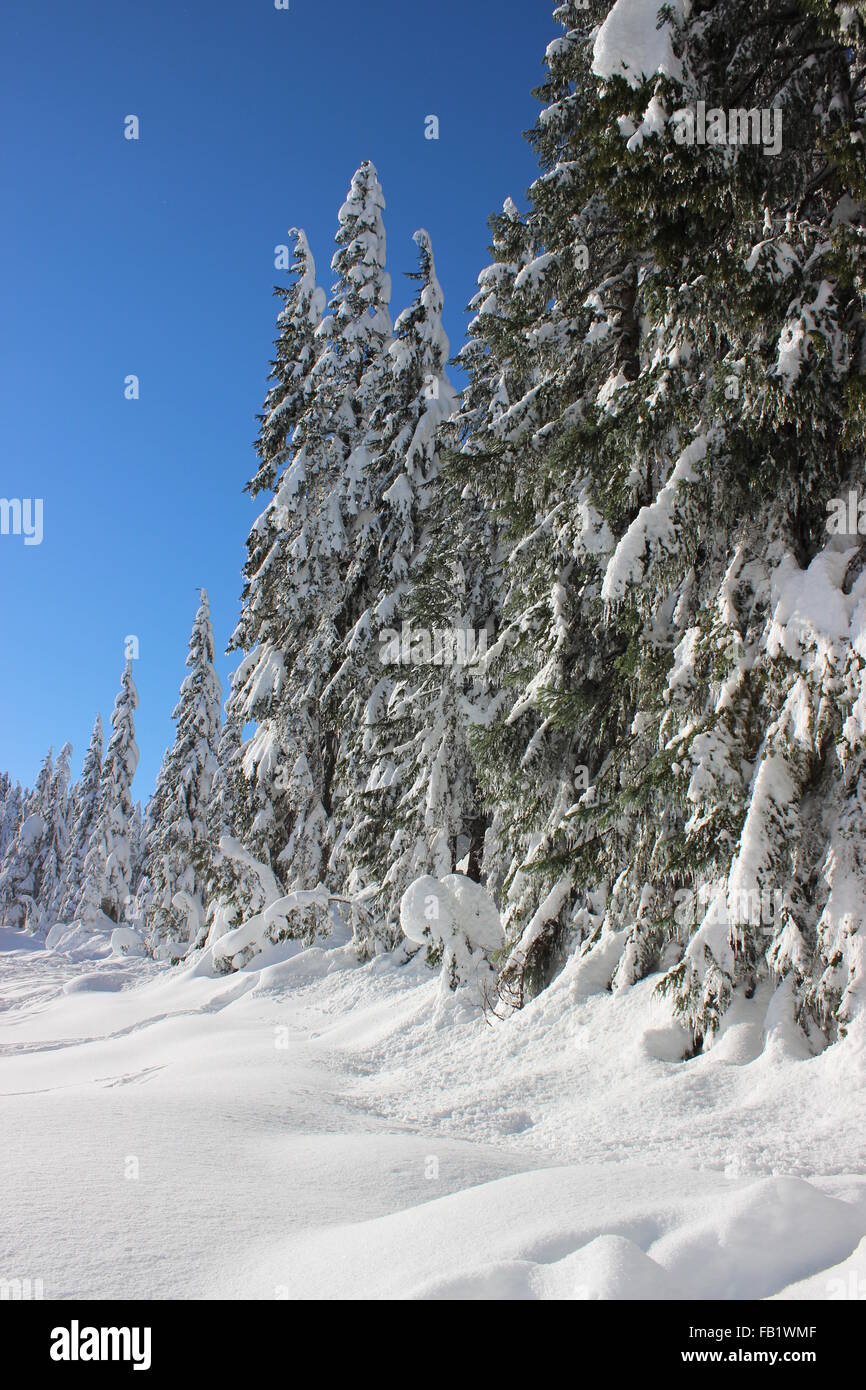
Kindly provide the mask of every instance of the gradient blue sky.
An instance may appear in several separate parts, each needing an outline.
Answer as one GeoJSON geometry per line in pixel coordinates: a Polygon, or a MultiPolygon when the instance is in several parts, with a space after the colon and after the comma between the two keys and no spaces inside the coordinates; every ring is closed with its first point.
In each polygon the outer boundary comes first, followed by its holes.
{"type": "MultiPolygon", "coordinates": [[[[536,164],[521,133],[534,122],[544,47],[556,33],[552,0],[373,0],[291,0],[288,12],[265,0],[157,1],[105,0],[4,0],[0,32],[0,268],[0,497],[43,498],[45,535],[41,547],[0,536],[0,766],[31,785],[48,745],[72,741],[77,775],[97,709],[108,721],[122,669],[125,635],[140,639],[137,797],[147,798],[173,729],[171,720],[200,585],[210,590],[217,645],[221,652],[237,618],[245,538],[258,507],[242,491],[254,467],[255,414],[261,405],[274,329],[274,249],[294,223],[306,227],[324,288],[330,288],[334,225],[353,171],[365,157],[375,161],[383,184],[395,314],[411,297],[416,255],[410,234],[421,225],[432,234],[453,351],[465,339],[465,307],[488,255],[487,217],[510,193],[521,207],[536,164]],[[127,114],[141,118],[140,141],[123,139],[127,114]],[[124,377],[140,376],[140,400],[124,400],[124,377]],[[428,113],[440,117],[440,141],[423,138],[428,113]]],[[[218,657],[223,682],[238,658],[218,657]]]]}

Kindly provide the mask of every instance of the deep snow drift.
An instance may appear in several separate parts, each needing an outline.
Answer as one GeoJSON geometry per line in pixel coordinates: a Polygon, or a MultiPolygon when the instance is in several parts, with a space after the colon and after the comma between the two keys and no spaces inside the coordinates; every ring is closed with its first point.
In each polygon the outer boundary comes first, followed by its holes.
{"type": "Polygon", "coordinates": [[[687,1039],[652,995],[653,979],[618,995],[598,993],[599,963],[572,963],[545,994],[506,1021],[442,1007],[439,981],[419,959],[400,969],[386,958],[358,967],[349,945],[281,946],[236,975],[211,978],[200,964],[175,970],[147,961],[48,951],[15,932],[0,932],[0,1086],[3,1119],[0,1278],[42,1280],[45,1297],[498,1298],[848,1297],[866,1294],[866,1166],[864,1162],[864,1042],[857,1036],[814,1057],[778,1007],[779,1026],[761,1031],[768,999],[734,1004],[711,1053],[683,1062],[687,1039]]]}

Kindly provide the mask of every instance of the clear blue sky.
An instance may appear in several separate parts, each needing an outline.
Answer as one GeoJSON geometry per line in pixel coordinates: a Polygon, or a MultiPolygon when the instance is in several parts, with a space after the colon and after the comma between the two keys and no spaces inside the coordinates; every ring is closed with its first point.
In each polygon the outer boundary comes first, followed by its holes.
{"type": "MultiPolygon", "coordinates": [[[[4,0],[0,32],[0,274],[0,498],[44,498],[44,538],[40,547],[0,535],[0,766],[31,785],[46,749],[72,741],[77,775],[97,709],[108,721],[122,669],[124,637],[140,639],[137,796],[146,799],[173,729],[171,719],[200,585],[210,590],[217,646],[223,649],[236,620],[247,531],[258,507],[242,491],[254,467],[255,415],[262,402],[276,311],[274,249],[294,223],[307,229],[322,285],[329,290],[336,214],[357,164],[372,158],[383,184],[395,313],[411,298],[416,252],[410,236],[419,225],[430,230],[446,299],[446,325],[455,351],[465,338],[465,307],[487,258],[487,218],[510,193],[521,207],[536,164],[521,133],[534,122],[544,47],[557,32],[551,0],[372,0],[290,0],[289,11],[277,11],[272,0],[147,1],[4,0]],[[140,117],[140,141],[124,140],[124,117],[140,117]],[[424,140],[424,117],[440,117],[440,141],[424,140]],[[140,377],[140,400],[124,400],[124,377],[140,377]]],[[[237,658],[219,657],[224,683],[237,658]]]]}

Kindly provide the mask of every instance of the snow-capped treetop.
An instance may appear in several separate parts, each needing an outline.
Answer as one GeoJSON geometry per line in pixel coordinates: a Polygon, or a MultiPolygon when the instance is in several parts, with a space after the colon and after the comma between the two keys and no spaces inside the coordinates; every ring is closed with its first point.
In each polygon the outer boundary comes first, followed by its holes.
{"type": "Polygon", "coordinates": [[[316,284],[316,266],[305,232],[293,227],[288,234],[294,238],[294,258],[290,271],[297,277],[289,287],[277,286],[273,292],[284,301],[277,318],[278,337],[275,341],[275,357],[271,365],[271,385],[265,400],[256,447],[261,466],[248,486],[252,495],[272,488],[289,455],[292,434],[307,400],[309,375],[316,357],[316,336],[326,304],[325,292],[316,284]]]}
{"type": "Polygon", "coordinates": [[[9,846],[14,840],[18,832],[25,796],[24,792],[20,784],[13,784],[10,775],[4,772],[0,777],[0,869],[9,846]]]}
{"type": "Polygon", "coordinates": [[[391,297],[391,279],[386,270],[386,235],[382,216],[386,205],[376,168],[370,161],[364,161],[353,176],[347,197],[338,214],[337,249],[330,265],[339,277],[331,305],[342,341],[356,343],[362,353],[366,335],[379,335],[380,341],[391,334],[391,322],[388,308],[391,297]]]}
{"type": "Polygon", "coordinates": [[[375,399],[382,352],[393,332],[390,312],[391,278],[386,269],[386,236],[383,219],[385,200],[374,164],[366,160],[354,174],[347,198],[338,215],[337,246],[331,265],[338,277],[333,289],[328,313],[317,332],[323,348],[315,369],[316,376],[336,377],[332,411],[344,424],[357,427],[364,406],[375,399]],[[339,386],[344,388],[341,402],[339,386]]]}

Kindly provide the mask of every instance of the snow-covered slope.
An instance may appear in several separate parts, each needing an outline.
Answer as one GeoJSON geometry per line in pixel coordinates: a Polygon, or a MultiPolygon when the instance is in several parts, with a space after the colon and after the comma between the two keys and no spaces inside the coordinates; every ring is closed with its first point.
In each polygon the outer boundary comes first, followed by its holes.
{"type": "Polygon", "coordinates": [[[435,1016],[438,982],[419,961],[398,969],[386,958],[358,967],[349,949],[282,947],[231,977],[210,978],[199,966],[173,971],[144,960],[73,958],[7,931],[0,941],[0,1086],[3,1114],[0,1274],[43,1280],[45,1297],[516,1298],[832,1297],[866,1276],[866,1181],[864,1165],[863,1040],[855,1035],[814,1057],[787,1024],[761,1035],[767,1000],[734,1005],[711,1052],[683,1062],[687,1039],[652,997],[652,979],[618,996],[600,992],[586,966],[571,965],[546,993],[509,1020],[435,1016]]]}

